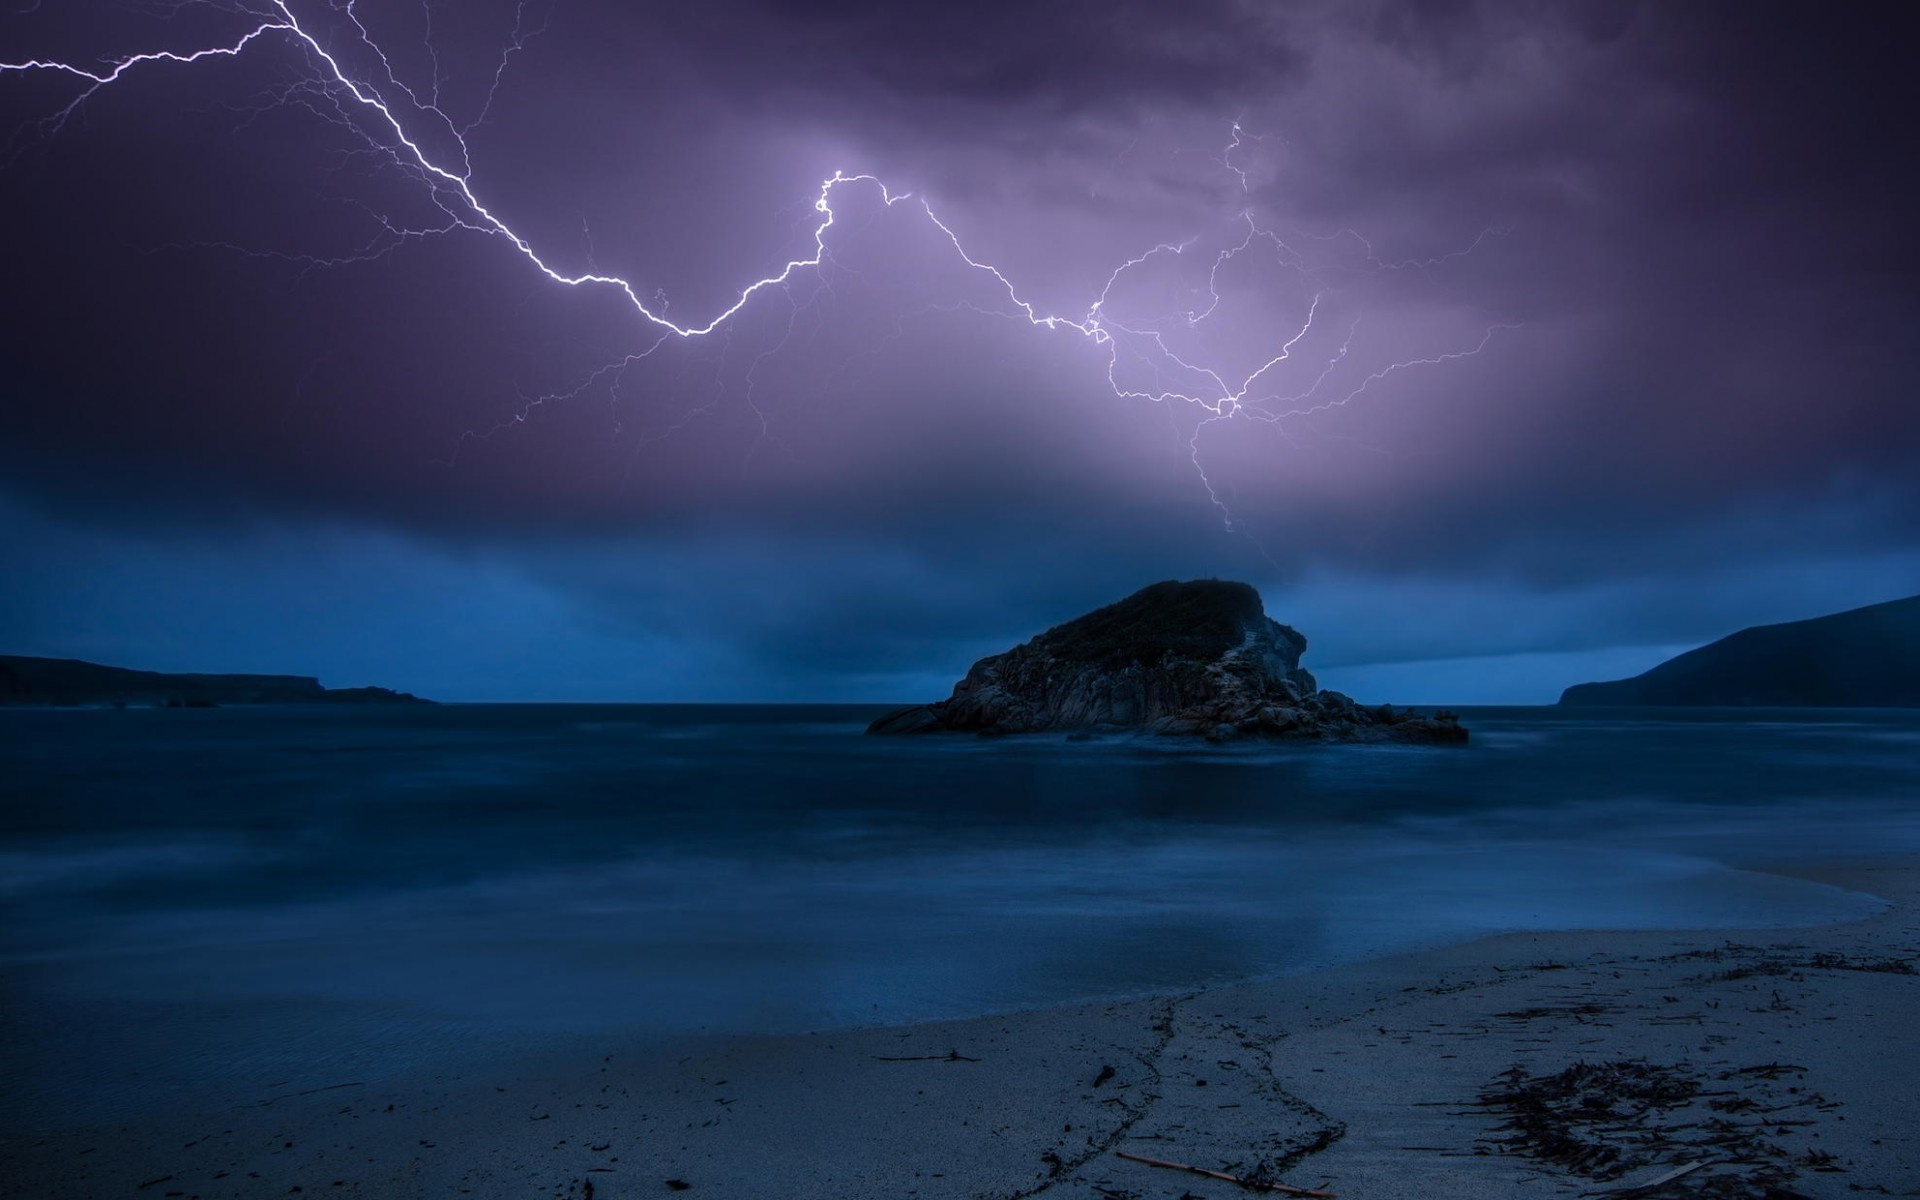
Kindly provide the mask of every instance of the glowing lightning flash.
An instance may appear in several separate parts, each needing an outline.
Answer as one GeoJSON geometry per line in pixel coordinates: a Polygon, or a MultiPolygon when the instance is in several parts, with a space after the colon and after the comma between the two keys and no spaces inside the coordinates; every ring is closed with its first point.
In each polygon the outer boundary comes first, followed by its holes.
{"type": "MultiPolygon", "coordinates": [[[[282,40],[307,56],[320,78],[281,94],[283,102],[304,86],[326,97],[328,113],[310,93],[301,101],[318,115],[348,126],[375,152],[422,182],[446,221],[426,229],[401,226],[368,209],[389,240],[338,258],[281,255],[314,268],[367,260],[407,240],[464,230],[502,239],[542,274],[557,284],[613,290],[657,335],[646,348],[595,370],[569,396],[612,378],[615,388],[624,372],[669,341],[705,338],[722,330],[764,291],[784,289],[804,272],[820,272],[832,261],[827,239],[836,222],[835,191],[854,184],[873,188],[888,209],[915,197],[894,193],[875,175],[835,172],[822,181],[813,202],[812,252],[743,287],[724,307],[704,321],[683,323],[669,317],[661,297],[647,298],[627,279],[591,268],[574,274],[555,267],[486,204],[476,190],[466,137],[488,117],[509,59],[542,29],[528,27],[523,0],[510,44],[499,57],[480,115],[463,126],[441,108],[438,72],[426,96],[400,81],[387,55],[355,11],[356,0],[326,0],[331,10],[345,19],[395,91],[417,112],[430,115],[436,132],[457,154],[457,166],[427,150],[424,135],[411,131],[378,84],[355,76],[283,0],[269,0],[261,9],[236,8],[259,23],[229,43],[183,53],[167,50],[136,53],[92,68],[46,58],[0,63],[0,75],[44,72],[73,77],[85,84],[73,99],[37,124],[43,134],[57,133],[91,97],[141,67],[237,57],[259,44],[282,40]]],[[[1299,326],[1273,355],[1235,382],[1172,351],[1162,329],[1129,325],[1109,315],[1105,308],[1124,275],[1159,255],[1185,255],[1193,243],[1162,244],[1117,266],[1088,311],[1076,318],[1041,312],[999,268],[974,257],[924,198],[917,205],[966,267],[988,279],[1010,307],[988,311],[967,303],[955,305],[1082,337],[1105,352],[1107,382],[1117,398],[1192,405],[1204,413],[1186,443],[1193,462],[1229,529],[1232,516],[1200,464],[1198,441],[1202,428],[1240,416],[1274,423],[1343,406],[1389,374],[1478,354],[1504,325],[1493,325],[1471,349],[1388,364],[1339,397],[1315,398],[1349,353],[1354,329],[1308,387],[1295,395],[1253,394],[1311,331],[1324,296],[1316,294],[1299,326]],[[1147,347],[1204,386],[1147,390],[1121,383],[1122,336],[1147,347]]],[[[1232,259],[1263,241],[1305,274],[1305,260],[1273,233],[1256,225],[1248,209],[1246,238],[1217,254],[1208,277],[1209,304],[1174,316],[1191,329],[1210,319],[1220,304],[1219,271],[1232,259]]],[[[1220,159],[1250,197],[1249,173],[1233,157],[1247,142],[1271,139],[1245,133],[1237,121],[1220,159]]],[[[1359,240],[1372,264],[1380,269],[1425,268],[1440,261],[1383,263],[1360,235],[1340,231],[1359,240]]],[[[530,402],[514,419],[523,422],[531,405],[560,397],[548,394],[530,402]]]]}

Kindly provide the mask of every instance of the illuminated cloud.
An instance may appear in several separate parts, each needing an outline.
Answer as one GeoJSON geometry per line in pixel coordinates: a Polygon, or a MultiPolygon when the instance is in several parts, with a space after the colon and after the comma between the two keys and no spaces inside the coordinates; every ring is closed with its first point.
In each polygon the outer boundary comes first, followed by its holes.
{"type": "MultiPolygon", "coordinates": [[[[1705,552],[1744,577],[1813,561],[1882,562],[1913,544],[1915,451],[1910,129],[1879,118],[1911,107],[1892,49],[1746,7],[1510,4],[987,6],[486,4],[429,10],[407,4],[121,6],[105,1],[0,17],[0,117],[6,118],[10,321],[0,482],[23,506],[130,538],[218,537],[228,521],[345,527],[514,558],[597,611],[596,561],[644,541],[651,570],[762,593],[801,568],[869,579],[878,563],[913,563],[863,625],[881,645],[910,595],[973,596],[945,619],[957,645],[1023,628],[1161,575],[1241,575],[1280,595],[1314,577],[1415,597],[1434,579],[1505,580],[1540,604],[1616,581],[1653,586],[1705,552]],[[759,570],[716,567],[716,546],[762,545],[759,570]],[[539,543],[570,546],[574,570],[527,557],[539,543]]],[[[1622,642],[1664,643],[1684,625],[1672,622],[1592,614],[1622,642]]],[[[1866,601],[1883,574],[1834,574],[1833,608],[1866,601]]],[[[825,600],[771,626],[781,639],[835,624],[825,600]]],[[[1482,653],[1475,638],[1439,623],[1432,657],[1482,653]]],[[[742,663],[772,653],[743,630],[742,663]]],[[[822,679],[829,666],[765,660],[822,679]]]]}

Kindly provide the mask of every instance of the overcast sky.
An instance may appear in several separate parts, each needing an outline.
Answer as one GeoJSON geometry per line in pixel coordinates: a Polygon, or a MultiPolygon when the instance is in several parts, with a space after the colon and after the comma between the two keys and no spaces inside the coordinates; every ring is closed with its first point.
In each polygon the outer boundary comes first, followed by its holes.
{"type": "MultiPolygon", "coordinates": [[[[1754,622],[1815,615],[1920,591],[1915,100],[1899,8],[1744,3],[310,3],[289,8],[295,28],[268,29],[234,55],[138,64],[62,116],[89,83],[70,71],[0,71],[0,232],[8,335],[0,341],[0,649],[158,668],[314,672],[335,685],[378,683],[449,699],[915,700],[940,696],[973,659],[1159,578],[1242,577],[1311,643],[1305,663],[1367,701],[1550,702],[1564,685],[1633,671],[1754,622]],[[532,258],[561,274],[619,277],[657,317],[704,327],[754,281],[814,255],[821,183],[838,171],[823,261],[763,290],[703,337],[679,338],[615,286],[556,282],[532,258]],[[382,102],[428,159],[451,175],[434,177],[335,73],[382,102]]],[[[262,24],[289,25],[268,0],[20,5],[0,19],[0,60],[85,66],[132,54],[228,47],[262,24]]]]}

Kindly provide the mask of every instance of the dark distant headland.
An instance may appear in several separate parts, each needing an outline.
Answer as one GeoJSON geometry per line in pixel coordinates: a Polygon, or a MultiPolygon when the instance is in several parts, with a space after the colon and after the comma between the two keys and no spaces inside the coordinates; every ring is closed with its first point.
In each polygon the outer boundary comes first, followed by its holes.
{"type": "Polygon", "coordinates": [[[1469,735],[1450,712],[1423,715],[1386,706],[1366,707],[1337,692],[1322,690],[1299,662],[1308,642],[1299,632],[1266,616],[1258,591],[1245,583],[1205,580],[1157,583],[1115,603],[1048,630],[1022,645],[976,663],[945,701],[899,709],[873,721],[868,733],[897,734],[951,731],[985,735],[1066,731],[1074,733],[1127,732],[1197,736],[1219,741],[1251,737],[1297,740],[1465,743],[1469,735]]]}
{"type": "Polygon", "coordinates": [[[119,668],[77,660],[0,655],[0,707],[152,707],[201,708],[234,705],[308,704],[432,704],[411,694],[378,687],[324,688],[315,677],[289,675],[166,673],[119,668]]]}
{"type": "Polygon", "coordinates": [[[1580,684],[1566,689],[1558,703],[1565,705],[1916,707],[1920,707],[1920,595],[1806,620],[1749,628],[1680,655],[1630,679],[1580,684]]]}

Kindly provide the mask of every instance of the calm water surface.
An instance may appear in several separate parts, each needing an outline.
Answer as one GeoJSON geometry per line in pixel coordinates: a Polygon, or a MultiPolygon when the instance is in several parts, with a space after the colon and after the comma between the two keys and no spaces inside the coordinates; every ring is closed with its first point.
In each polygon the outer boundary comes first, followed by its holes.
{"type": "Polygon", "coordinates": [[[1808,855],[1920,850],[1920,712],[1470,709],[1471,748],[1190,746],[1165,742],[863,738],[871,707],[450,706],[433,708],[0,713],[0,1116],[10,1125],[212,1099],[272,1082],[358,1078],[541,1039],[798,1030],[940,1018],[1269,977],[1505,929],[1790,926],[1850,919],[1879,909],[1875,898],[1741,869],[1808,855]]]}

